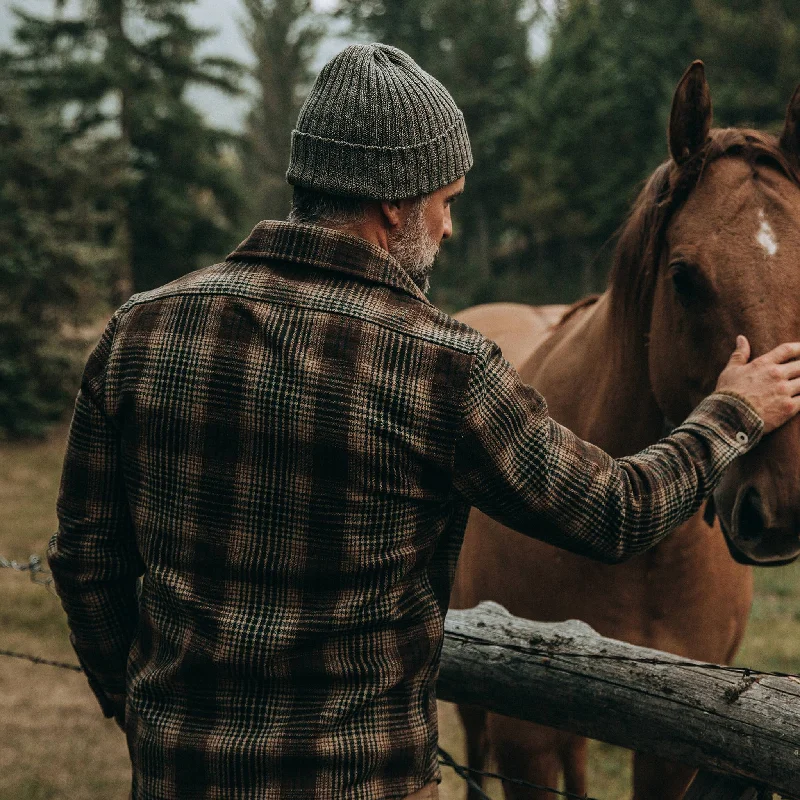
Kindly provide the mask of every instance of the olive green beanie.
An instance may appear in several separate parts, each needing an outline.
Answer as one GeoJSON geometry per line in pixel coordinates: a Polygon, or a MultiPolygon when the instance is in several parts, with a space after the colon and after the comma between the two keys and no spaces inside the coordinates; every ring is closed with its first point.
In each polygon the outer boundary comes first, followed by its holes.
{"type": "Polygon", "coordinates": [[[291,157],[287,178],[289,183],[333,194],[393,200],[428,194],[460,178],[472,167],[473,158],[463,115],[444,86],[418,66],[410,56],[395,47],[377,44],[349,46],[324,66],[300,112],[296,128],[292,133],[291,157]]]}

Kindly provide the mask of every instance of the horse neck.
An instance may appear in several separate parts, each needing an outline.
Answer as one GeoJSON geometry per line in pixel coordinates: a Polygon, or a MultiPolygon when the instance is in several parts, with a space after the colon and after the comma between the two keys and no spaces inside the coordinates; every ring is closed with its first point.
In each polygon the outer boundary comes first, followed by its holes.
{"type": "Polygon", "coordinates": [[[632,454],[655,442],[663,435],[664,419],[650,390],[645,333],[638,337],[622,337],[610,313],[610,296],[608,291],[593,305],[578,313],[557,329],[524,366],[520,374],[545,396],[553,418],[571,429],[581,437],[598,445],[615,457],[632,454]]]}

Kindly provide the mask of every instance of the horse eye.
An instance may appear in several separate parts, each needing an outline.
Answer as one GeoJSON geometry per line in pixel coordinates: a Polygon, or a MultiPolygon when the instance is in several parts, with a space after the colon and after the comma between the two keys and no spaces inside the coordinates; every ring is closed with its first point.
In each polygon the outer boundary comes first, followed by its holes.
{"type": "Polygon", "coordinates": [[[670,267],[670,274],[673,286],[680,302],[685,306],[689,305],[695,295],[697,288],[697,281],[693,271],[686,263],[680,262],[675,262],[670,267]]]}

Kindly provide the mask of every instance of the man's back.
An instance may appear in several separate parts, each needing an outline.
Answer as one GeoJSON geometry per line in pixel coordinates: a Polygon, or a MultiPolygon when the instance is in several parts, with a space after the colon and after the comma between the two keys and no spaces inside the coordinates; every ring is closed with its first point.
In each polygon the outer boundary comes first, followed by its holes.
{"type": "Polygon", "coordinates": [[[348,796],[348,785],[358,779],[358,797],[402,797],[436,776],[435,676],[447,599],[468,506],[450,491],[454,450],[470,368],[482,337],[433,308],[390,258],[367,244],[316,227],[263,223],[231,260],[131,300],[117,315],[97,358],[93,394],[122,437],[121,469],[136,548],[144,563],[138,632],[129,661],[126,723],[136,775],[134,797],[213,796],[213,786],[226,797],[348,796]],[[225,774],[238,751],[237,775],[225,774]]]}

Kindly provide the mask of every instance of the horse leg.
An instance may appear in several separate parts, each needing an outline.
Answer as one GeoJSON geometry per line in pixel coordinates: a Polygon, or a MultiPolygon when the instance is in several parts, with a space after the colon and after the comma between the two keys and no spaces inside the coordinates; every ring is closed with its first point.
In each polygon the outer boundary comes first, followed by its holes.
{"type": "Polygon", "coordinates": [[[586,796],[587,792],[587,779],[586,781],[588,740],[582,737],[570,736],[562,750],[561,754],[564,772],[564,789],[573,794],[586,796]]]}
{"type": "MultiPolygon", "coordinates": [[[[467,766],[473,769],[483,770],[488,749],[488,743],[486,727],[487,712],[483,709],[474,706],[464,705],[458,705],[458,712],[465,730],[467,766]]],[[[478,794],[470,787],[467,792],[467,800],[478,800],[478,794]]],[[[483,786],[483,780],[478,776],[473,776],[476,783],[483,786]]]]}
{"type": "MultiPolygon", "coordinates": [[[[567,782],[567,788],[579,794],[586,794],[585,765],[586,751],[585,740],[553,729],[489,713],[487,724],[489,739],[500,773],[509,777],[522,779],[540,786],[558,788],[560,777],[564,772],[567,782]]],[[[548,791],[504,783],[505,800],[553,800],[554,796],[548,791]]]]}
{"type": "Polygon", "coordinates": [[[634,790],[633,796],[634,800],[679,800],[684,794],[696,774],[696,769],[648,755],[635,753],[634,758],[633,780],[634,790]]]}

